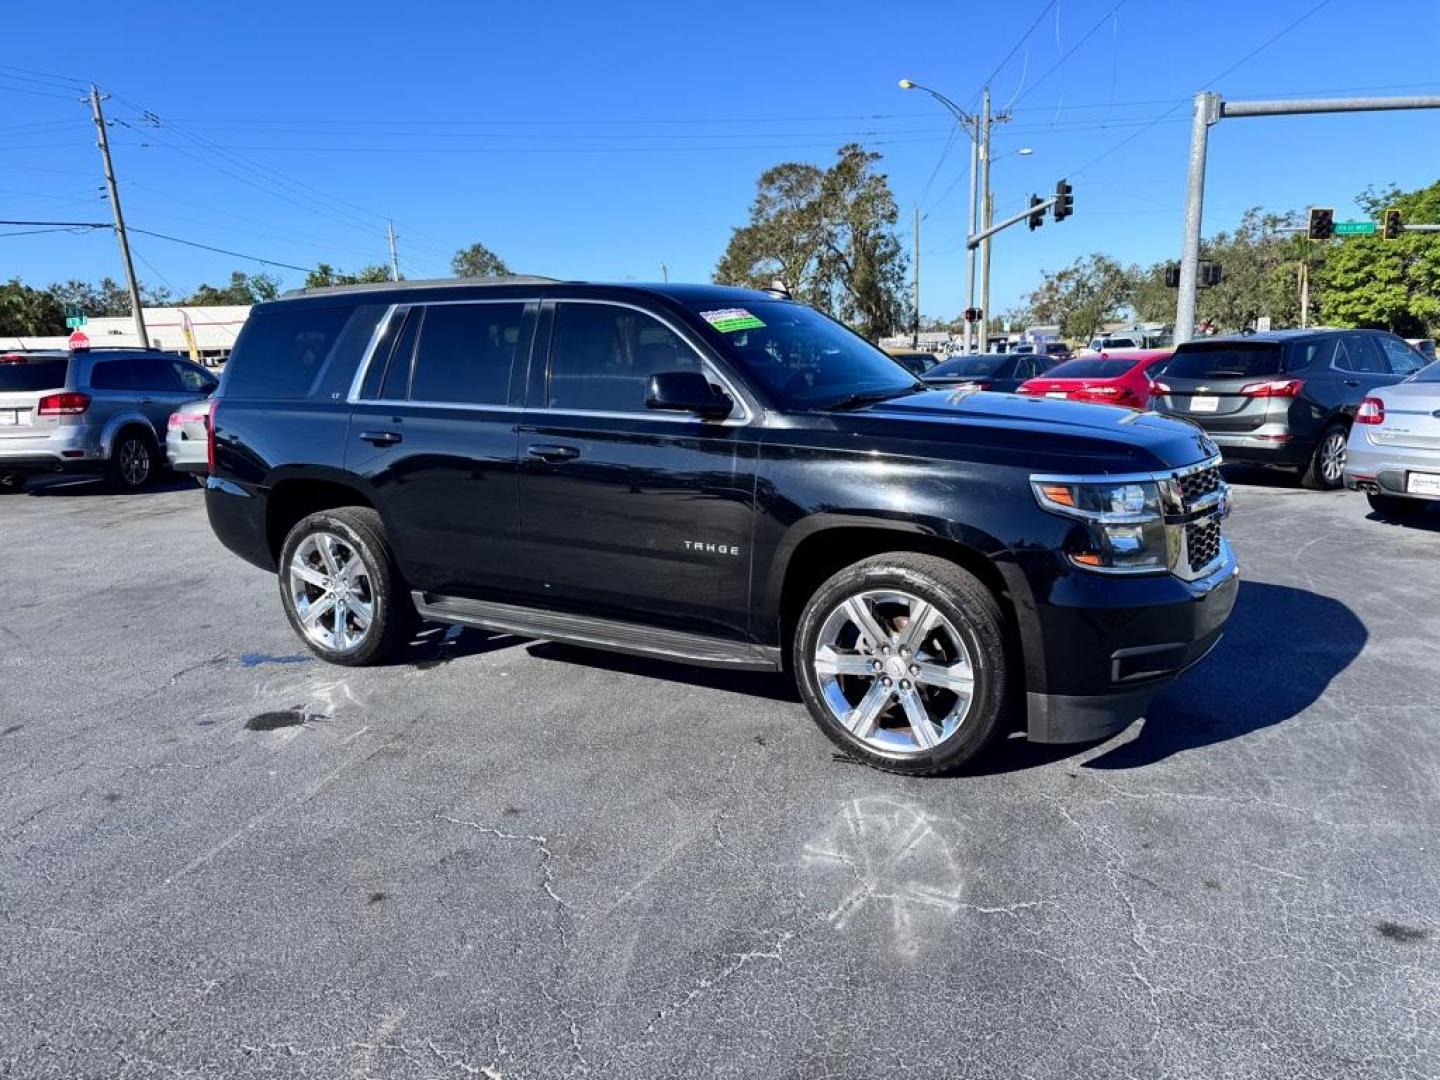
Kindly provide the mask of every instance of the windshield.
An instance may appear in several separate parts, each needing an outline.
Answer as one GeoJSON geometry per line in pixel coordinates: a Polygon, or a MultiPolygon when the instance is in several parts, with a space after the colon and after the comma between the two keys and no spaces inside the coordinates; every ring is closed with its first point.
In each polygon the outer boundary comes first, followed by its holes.
{"type": "Polygon", "coordinates": [[[17,392],[46,390],[63,388],[66,384],[69,360],[68,356],[50,356],[36,355],[15,357],[12,353],[0,357],[0,392],[17,392]]]}
{"type": "Polygon", "coordinates": [[[1165,376],[1182,379],[1201,379],[1227,377],[1248,377],[1276,375],[1282,372],[1282,349],[1276,344],[1217,344],[1194,347],[1181,346],[1165,369],[1165,376]]]}
{"type": "Polygon", "coordinates": [[[1140,361],[1133,359],[1110,359],[1080,358],[1061,363],[1047,371],[1043,377],[1050,379],[1109,379],[1123,376],[1140,361]]]}
{"type": "Polygon", "coordinates": [[[746,299],[744,308],[710,301],[691,305],[693,310],[710,328],[724,351],[745,372],[768,388],[787,407],[800,409],[828,406],[857,395],[896,396],[917,385],[915,377],[888,355],[833,320],[804,305],[788,301],[746,299]]]}
{"type": "Polygon", "coordinates": [[[941,363],[927,373],[927,379],[946,378],[968,378],[993,376],[1006,360],[1005,356],[980,355],[976,356],[956,357],[941,363]]]}

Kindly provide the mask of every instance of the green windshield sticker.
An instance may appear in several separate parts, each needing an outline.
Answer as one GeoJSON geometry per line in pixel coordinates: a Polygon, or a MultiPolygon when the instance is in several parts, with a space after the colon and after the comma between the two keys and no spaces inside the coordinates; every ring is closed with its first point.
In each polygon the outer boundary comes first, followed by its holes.
{"type": "Polygon", "coordinates": [[[718,310],[700,312],[700,316],[722,333],[731,333],[754,328],[760,328],[765,325],[762,321],[744,308],[730,308],[718,310]]]}

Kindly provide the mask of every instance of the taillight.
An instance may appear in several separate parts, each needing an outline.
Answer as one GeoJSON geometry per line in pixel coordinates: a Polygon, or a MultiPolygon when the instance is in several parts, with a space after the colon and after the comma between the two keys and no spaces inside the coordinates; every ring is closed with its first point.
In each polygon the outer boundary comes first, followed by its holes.
{"type": "Polygon", "coordinates": [[[1259,398],[1292,398],[1298,396],[1304,384],[1303,380],[1277,380],[1254,383],[1241,387],[1239,394],[1259,398]]]}
{"type": "Polygon", "coordinates": [[[176,412],[170,415],[167,426],[171,429],[175,429],[180,428],[187,424],[192,423],[204,422],[207,418],[205,414],[184,414],[176,412]]]}
{"type": "Polygon", "coordinates": [[[213,406],[205,417],[207,450],[207,471],[212,476],[215,471],[215,413],[218,406],[213,406]]]}
{"type": "Polygon", "coordinates": [[[73,415],[83,414],[87,409],[91,401],[90,396],[76,391],[44,396],[38,402],[36,408],[37,415],[44,416],[73,415]]]}
{"type": "Polygon", "coordinates": [[[1383,400],[1375,397],[1366,397],[1360,406],[1355,417],[1355,423],[1374,425],[1383,423],[1385,418],[1385,409],[1383,400]]]}
{"type": "Polygon", "coordinates": [[[0,365],[16,365],[26,363],[26,359],[23,355],[15,354],[4,354],[0,356],[0,365]]]}
{"type": "Polygon", "coordinates": [[[1159,394],[1171,394],[1171,389],[1167,383],[1156,380],[1152,382],[1153,392],[1159,394]]]}
{"type": "Polygon", "coordinates": [[[1083,387],[1071,392],[1071,397],[1078,400],[1086,400],[1101,403],[1113,404],[1118,402],[1122,395],[1122,390],[1114,386],[1101,386],[1097,387],[1083,387]]]}

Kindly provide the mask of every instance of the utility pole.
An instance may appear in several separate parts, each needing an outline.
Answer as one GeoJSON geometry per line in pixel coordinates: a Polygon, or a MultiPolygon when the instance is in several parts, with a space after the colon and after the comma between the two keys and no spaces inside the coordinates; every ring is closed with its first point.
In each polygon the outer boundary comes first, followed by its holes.
{"type": "MultiPolygon", "coordinates": [[[[991,227],[990,152],[992,119],[990,91],[988,85],[984,90],[982,112],[980,122],[981,137],[979,154],[981,161],[981,215],[982,231],[991,227]]],[[[990,265],[991,251],[990,242],[987,235],[980,250],[981,270],[981,318],[978,322],[979,347],[977,351],[984,352],[988,350],[988,327],[991,315],[989,304],[990,265]]]]}
{"type": "Polygon", "coordinates": [[[1308,328],[1309,286],[1308,261],[1302,259],[1299,268],[1300,324],[1301,329],[1308,328]]]}
{"type": "Polygon", "coordinates": [[[919,207],[917,203],[914,210],[914,234],[913,238],[914,258],[914,320],[912,336],[912,346],[918,349],[921,317],[920,296],[920,225],[921,219],[919,207]]]}
{"type": "Polygon", "coordinates": [[[388,222],[388,237],[392,276],[392,281],[400,281],[396,240],[393,220],[388,222]]]}
{"type": "Polygon", "coordinates": [[[132,312],[139,345],[143,348],[150,345],[144,320],[138,284],[136,279],[108,142],[108,134],[101,107],[101,96],[97,86],[92,84],[89,100],[98,135],[98,144],[101,151],[110,204],[112,209],[132,306],[132,312]]]}
{"type": "MultiPolygon", "coordinates": [[[[977,231],[977,173],[979,150],[979,119],[972,116],[969,120],[971,143],[969,185],[969,215],[967,235],[974,235],[977,231]]],[[[976,252],[974,247],[970,247],[968,253],[967,309],[974,309],[976,302],[976,252]]],[[[965,326],[965,352],[979,351],[973,347],[972,334],[975,328],[973,323],[967,320],[965,326]]]]}
{"type": "Polygon", "coordinates": [[[668,266],[663,260],[660,264],[662,272],[662,281],[668,282],[668,266]]]}
{"type": "MultiPolygon", "coordinates": [[[[1244,117],[1424,109],[1440,109],[1440,96],[1238,101],[1225,102],[1219,93],[1201,92],[1195,96],[1189,162],[1185,221],[1174,336],[1177,345],[1190,340],[1194,334],[1196,299],[1209,129],[1223,119],[1244,117]]],[[[1302,278],[1302,288],[1308,283],[1302,278]]]]}

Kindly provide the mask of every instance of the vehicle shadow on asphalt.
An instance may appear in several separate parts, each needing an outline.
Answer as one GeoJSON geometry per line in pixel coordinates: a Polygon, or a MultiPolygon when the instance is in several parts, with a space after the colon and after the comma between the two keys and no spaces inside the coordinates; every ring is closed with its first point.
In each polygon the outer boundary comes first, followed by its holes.
{"type": "Polygon", "coordinates": [[[798,704],[801,700],[791,679],[783,674],[762,671],[732,670],[691,666],[686,664],[587,649],[580,646],[551,642],[541,642],[530,646],[526,651],[537,659],[577,664],[619,673],[633,674],[668,682],[747,695],[798,704]]]}
{"type": "Polygon", "coordinates": [[[108,487],[103,478],[96,476],[69,476],[32,480],[26,486],[22,494],[34,497],[80,497],[111,496],[119,498],[130,498],[175,492],[192,491],[200,498],[202,490],[189,476],[177,475],[164,477],[134,492],[115,492],[108,487]]]}
{"type": "Polygon", "coordinates": [[[1155,699],[1135,738],[1085,763],[1085,768],[1115,770],[1144,767],[1178,753],[1233,739],[1291,719],[1310,707],[1361,652],[1369,635],[1360,619],[1344,603],[1306,590],[1244,580],[1222,642],[1207,659],[1155,699]]]}
{"type": "Polygon", "coordinates": [[[1394,520],[1373,512],[1366,515],[1366,520],[1383,526],[1420,532],[1440,533],[1440,509],[1430,509],[1415,517],[1402,520],[1394,520]]]}

